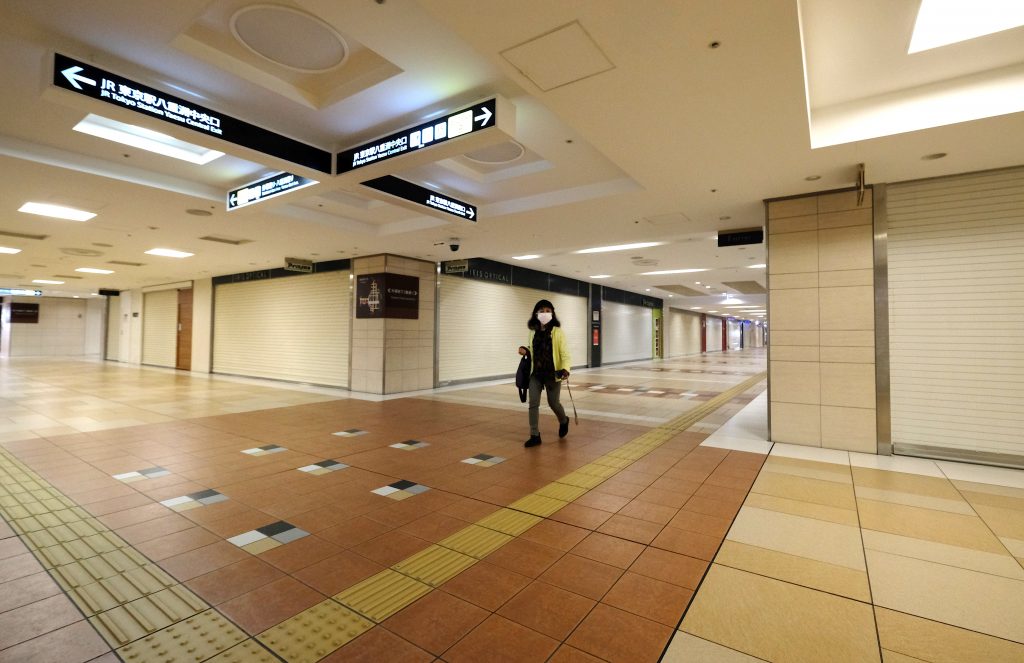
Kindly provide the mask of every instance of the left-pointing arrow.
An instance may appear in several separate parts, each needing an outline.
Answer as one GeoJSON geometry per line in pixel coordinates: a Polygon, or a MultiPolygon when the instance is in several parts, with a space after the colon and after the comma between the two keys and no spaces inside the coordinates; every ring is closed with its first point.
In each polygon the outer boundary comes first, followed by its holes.
{"type": "Polygon", "coordinates": [[[79,72],[83,71],[83,68],[79,66],[74,66],[66,69],[61,72],[74,88],[79,90],[83,89],[79,83],[84,83],[95,86],[96,82],[93,80],[80,75],[79,72]]]}

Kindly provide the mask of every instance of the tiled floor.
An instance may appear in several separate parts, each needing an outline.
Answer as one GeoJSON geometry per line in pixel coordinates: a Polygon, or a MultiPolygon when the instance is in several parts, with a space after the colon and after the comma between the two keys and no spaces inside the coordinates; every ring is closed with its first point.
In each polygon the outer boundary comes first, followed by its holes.
{"type": "Polygon", "coordinates": [[[671,660],[1021,660],[1024,488],[1018,473],[912,459],[888,459],[776,445],[766,462],[763,354],[744,352],[604,368],[574,373],[573,394],[580,421],[560,443],[552,415],[542,416],[543,446],[524,450],[526,415],[510,383],[450,388],[399,399],[355,399],[345,392],[83,362],[13,360],[0,372],[0,661],[164,660],[187,653],[190,661],[648,661],[671,660]]]}

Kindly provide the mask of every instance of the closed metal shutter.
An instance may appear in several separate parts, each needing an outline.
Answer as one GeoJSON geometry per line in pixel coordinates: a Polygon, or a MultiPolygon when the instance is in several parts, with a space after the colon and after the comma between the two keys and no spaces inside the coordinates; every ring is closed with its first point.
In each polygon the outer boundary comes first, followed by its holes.
{"type": "Polygon", "coordinates": [[[346,270],[281,278],[216,285],[214,295],[213,372],[333,386],[348,387],[351,311],[350,272],[346,270]]]}
{"type": "Polygon", "coordinates": [[[889,333],[892,439],[896,452],[975,459],[987,454],[1009,455],[1017,465],[1024,463],[1024,340],[1021,330],[1024,322],[1024,168],[889,185],[888,189],[889,333]]]}
{"type": "Polygon", "coordinates": [[[589,328],[587,298],[458,277],[441,275],[439,298],[439,381],[444,382],[478,379],[515,374],[519,359],[517,348],[528,343],[529,333],[526,324],[537,301],[545,298],[552,302],[567,339],[573,366],[587,366],[589,328]]]}
{"type": "Polygon", "coordinates": [[[172,289],[148,293],[144,293],[142,345],[142,364],[174,368],[176,364],[178,308],[178,290],[172,289]]]}
{"type": "Polygon", "coordinates": [[[722,342],[722,319],[708,316],[706,327],[706,352],[723,351],[722,342]]]}
{"type": "Polygon", "coordinates": [[[669,313],[667,340],[666,345],[668,357],[700,354],[700,315],[670,308],[669,313]]]}
{"type": "Polygon", "coordinates": [[[602,363],[649,359],[653,358],[652,340],[653,326],[652,309],[613,302],[604,301],[602,305],[602,334],[602,363]]]}

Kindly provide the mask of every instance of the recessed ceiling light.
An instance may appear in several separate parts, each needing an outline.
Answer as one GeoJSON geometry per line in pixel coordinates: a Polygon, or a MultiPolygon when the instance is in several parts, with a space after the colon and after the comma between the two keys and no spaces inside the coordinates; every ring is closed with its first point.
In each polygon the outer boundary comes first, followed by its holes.
{"type": "Polygon", "coordinates": [[[16,254],[21,252],[21,249],[0,246],[0,254],[16,254]]]}
{"type": "Polygon", "coordinates": [[[646,288],[645,290],[646,292],[650,292],[651,290],[650,288],[646,288]]]}
{"type": "Polygon", "coordinates": [[[38,279],[34,279],[31,283],[42,284],[58,285],[66,283],[63,281],[54,280],[38,279]]]}
{"type": "Polygon", "coordinates": [[[696,281],[695,280],[695,284],[700,285],[702,284],[702,282],[696,281]]]}
{"type": "Polygon", "coordinates": [[[766,264],[753,264],[755,265],[750,265],[746,266],[746,268],[757,269],[762,269],[766,267],[766,264]]]}
{"type": "Polygon", "coordinates": [[[605,274],[600,274],[598,275],[592,275],[588,278],[597,279],[611,278],[611,275],[605,274]]]}
{"type": "Polygon", "coordinates": [[[1007,30],[1024,25],[1024,3],[1001,0],[973,0],[966,2],[959,0],[921,0],[920,6],[908,50],[911,54],[1007,30]]]}
{"type": "Polygon", "coordinates": [[[68,207],[46,203],[26,202],[17,210],[21,212],[49,217],[75,221],[86,221],[95,217],[95,213],[88,212],[68,207]]]}
{"type": "Polygon", "coordinates": [[[95,274],[111,274],[115,272],[111,270],[94,268],[76,268],[76,272],[88,273],[95,274]]]}
{"type": "Polygon", "coordinates": [[[718,311],[716,310],[710,310],[706,312],[709,313],[718,313],[718,311]]]}
{"type": "Polygon", "coordinates": [[[704,286],[706,289],[710,289],[711,287],[710,285],[706,285],[704,286]]]}
{"type": "Polygon", "coordinates": [[[167,257],[180,258],[192,257],[195,254],[186,252],[163,248],[156,248],[144,252],[147,254],[167,257]]]}
{"type": "Polygon", "coordinates": [[[806,182],[807,181],[816,181],[821,179],[821,175],[812,175],[805,177],[806,182]]]}
{"type": "Polygon", "coordinates": [[[720,215],[719,220],[723,221],[730,220],[731,218],[731,216],[725,215],[726,216],[721,216],[720,215]]]}
{"type": "Polygon", "coordinates": [[[921,157],[922,160],[936,160],[941,159],[947,156],[947,153],[943,152],[938,152],[936,153],[928,154],[921,157]]]}
{"type": "Polygon", "coordinates": [[[590,248],[576,251],[573,253],[582,254],[606,252],[644,248],[662,245],[664,242],[646,242],[642,243],[637,243],[599,247],[590,248]]]}
{"type": "Polygon", "coordinates": [[[514,256],[513,259],[518,260],[529,260],[536,259],[541,257],[541,255],[535,254],[529,254],[525,255],[519,256],[514,256]]]}
{"type": "Polygon", "coordinates": [[[664,275],[673,274],[690,273],[708,271],[707,269],[680,269],[676,270],[666,270],[656,271],[641,273],[641,275],[664,275]]]}
{"type": "Polygon", "coordinates": [[[224,155],[224,153],[179,140],[168,135],[141,127],[120,122],[92,114],[90,114],[73,128],[76,131],[177,159],[200,165],[204,165],[224,155]]]}

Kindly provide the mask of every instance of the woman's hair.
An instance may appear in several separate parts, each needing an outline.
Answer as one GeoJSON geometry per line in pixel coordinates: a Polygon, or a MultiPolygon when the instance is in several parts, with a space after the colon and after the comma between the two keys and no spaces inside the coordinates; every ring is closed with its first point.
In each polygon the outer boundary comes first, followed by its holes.
{"type": "Polygon", "coordinates": [[[549,308],[552,312],[552,319],[548,327],[560,327],[560,322],[557,317],[554,306],[549,300],[541,299],[535,305],[531,317],[528,321],[528,328],[535,330],[540,329],[541,325],[537,317],[538,310],[542,308],[549,308]]]}

